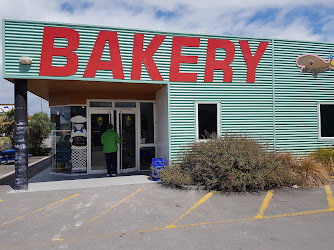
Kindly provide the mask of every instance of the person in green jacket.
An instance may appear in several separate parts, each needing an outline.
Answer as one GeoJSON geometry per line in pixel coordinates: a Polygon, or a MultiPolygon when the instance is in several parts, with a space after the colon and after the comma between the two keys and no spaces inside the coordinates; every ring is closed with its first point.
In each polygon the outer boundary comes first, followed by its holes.
{"type": "Polygon", "coordinates": [[[103,145],[103,152],[105,153],[107,169],[107,175],[108,177],[112,176],[116,176],[117,170],[117,156],[118,146],[117,144],[122,142],[117,133],[114,129],[113,131],[113,126],[112,124],[108,124],[107,131],[104,132],[101,137],[101,142],[103,145]]]}

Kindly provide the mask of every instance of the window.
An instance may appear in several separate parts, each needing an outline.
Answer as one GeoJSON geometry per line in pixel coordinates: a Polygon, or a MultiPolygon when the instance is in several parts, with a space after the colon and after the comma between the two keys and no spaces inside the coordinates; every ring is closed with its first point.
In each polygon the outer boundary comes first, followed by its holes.
{"type": "Polygon", "coordinates": [[[208,137],[209,135],[214,134],[219,134],[218,127],[218,115],[217,117],[218,112],[217,108],[217,104],[204,104],[198,103],[197,106],[197,139],[204,139],[208,137]]]}
{"type": "Polygon", "coordinates": [[[71,118],[75,116],[80,115],[84,117],[86,117],[86,107],[84,106],[59,106],[57,107],[51,107],[50,109],[51,117],[51,121],[53,125],[53,130],[71,130],[71,118]]]}
{"type": "Polygon", "coordinates": [[[136,102],[115,102],[115,107],[124,108],[135,108],[136,106],[136,102]]]}
{"type": "MultiPolygon", "coordinates": [[[[52,168],[52,172],[72,173],[78,170],[77,166],[80,166],[80,172],[87,172],[83,167],[87,160],[86,155],[86,148],[84,147],[80,149],[76,148],[74,152],[72,148],[76,140],[77,144],[78,142],[87,141],[83,140],[86,136],[86,122],[80,122],[80,128],[78,128],[74,125],[75,121],[71,121],[71,118],[79,116],[86,118],[86,106],[60,106],[56,107],[50,107],[52,126],[52,168]],[[77,133],[75,141],[71,141],[73,131],[79,131],[82,133],[80,136],[77,133]]],[[[86,145],[81,144],[80,146],[85,146],[86,145]]]]}
{"type": "Polygon", "coordinates": [[[140,103],[141,123],[141,144],[155,143],[154,142],[154,116],[153,103],[147,103],[141,102],[143,103],[140,103]]]}
{"type": "Polygon", "coordinates": [[[334,137],[334,104],[320,104],[320,137],[334,137]]]}
{"type": "Polygon", "coordinates": [[[140,149],[140,170],[150,170],[151,165],[152,163],[152,159],[155,158],[155,147],[143,147],[141,148],[140,149]]]}
{"type": "Polygon", "coordinates": [[[108,101],[103,102],[97,101],[91,101],[90,103],[90,107],[94,107],[105,108],[105,107],[107,108],[111,108],[112,106],[112,102],[106,102],[108,101]]]}

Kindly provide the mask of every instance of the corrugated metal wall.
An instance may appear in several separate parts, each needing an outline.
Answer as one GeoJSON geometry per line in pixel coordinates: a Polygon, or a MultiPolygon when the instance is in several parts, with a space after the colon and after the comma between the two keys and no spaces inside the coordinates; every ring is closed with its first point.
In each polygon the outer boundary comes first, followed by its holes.
{"type": "Polygon", "coordinates": [[[276,149],[289,150],[299,153],[308,152],[318,147],[332,144],[334,141],[326,140],[319,140],[318,137],[319,130],[318,125],[318,102],[330,102],[334,103],[334,72],[330,71],[319,73],[318,77],[314,78],[311,73],[302,73],[296,65],[296,58],[301,55],[310,53],[315,54],[326,60],[333,51],[334,44],[275,40],[274,43],[274,80],[275,102],[275,119],[276,123],[275,132],[276,149]]]}
{"type": "MultiPolygon", "coordinates": [[[[82,78],[90,57],[97,37],[100,30],[115,31],[117,32],[124,72],[124,77],[126,82],[131,82],[131,73],[134,33],[145,33],[144,48],[145,49],[154,36],[163,33],[155,32],[121,29],[96,26],[78,25],[63,24],[40,22],[34,22],[11,20],[3,20],[3,51],[5,60],[3,62],[3,78],[10,78],[43,79],[82,80],[106,81],[109,82],[115,81],[120,82],[118,79],[114,80],[112,71],[102,70],[98,70],[95,78],[82,78]],[[39,76],[39,71],[43,36],[44,26],[69,28],[74,29],[80,33],[80,44],[76,52],[79,58],[79,64],[77,72],[74,75],[65,77],[51,77],[39,76]],[[23,65],[18,64],[20,56],[28,56],[32,58],[33,62],[31,66],[23,65]]],[[[153,57],[156,64],[164,80],[168,81],[169,77],[170,57],[172,41],[172,36],[164,33],[167,36],[153,57]]],[[[65,65],[67,61],[65,57],[53,57],[53,66],[61,66],[65,65]]],[[[68,45],[66,39],[55,38],[55,47],[59,47],[68,45]]],[[[151,80],[143,63],[142,68],[142,81],[146,82],[151,80]]],[[[106,45],[102,56],[102,60],[110,60],[109,49],[106,45]]]]}
{"type": "MultiPolygon", "coordinates": [[[[272,144],[273,142],[273,109],[272,102],[273,98],[272,81],[272,48],[270,42],[257,68],[256,79],[256,83],[246,83],[247,72],[247,68],[239,43],[240,38],[234,38],[228,37],[227,39],[233,42],[236,48],[235,54],[235,58],[231,65],[233,69],[233,83],[223,83],[224,72],[220,70],[215,71],[213,83],[203,83],[205,66],[198,69],[190,68],[180,68],[184,72],[198,72],[198,79],[202,82],[194,83],[170,82],[170,109],[171,143],[171,159],[176,157],[185,144],[193,142],[195,138],[196,121],[195,120],[196,102],[214,102],[219,103],[221,116],[220,121],[220,132],[222,136],[226,132],[239,132],[248,133],[267,141],[272,144]]],[[[257,49],[260,41],[272,41],[264,39],[252,39],[244,38],[241,40],[248,40],[253,55],[257,49]]],[[[199,56],[198,65],[205,64],[206,51],[204,49],[199,56]]],[[[224,59],[225,55],[220,50],[215,59],[224,59]]],[[[200,42],[206,45],[208,39],[204,36],[200,42]]],[[[187,52],[182,54],[195,55],[195,53],[190,53],[190,47],[187,52]]]]}
{"type": "MultiPolygon", "coordinates": [[[[333,48],[334,44],[279,40],[271,40],[269,45],[257,69],[255,83],[245,83],[246,66],[244,61],[236,61],[232,63],[234,74],[233,83],[222,83],[221,72],[215,72],[216,83],[184,83],[170,82],[171,102],[171,156],[175,159],[185,143],[192,143],[195,139],[195,102],[216,102],[220,103],[221,114],[220,123],[221,136],[226,132],[240,132],[250,134],[257,138],[266,140],[273,149],[288,151],[301,155],[305,154],[319,147],[333,145],[334,140],[319,140],[318,103],[334,103],[334,71],[321,72],[316,79],[311,73],[301,73],[296,64],[297,57],[304,54],[315,54],[327,60],[333,48]]],[[[254,53],[260,40],[253,39],[251,50],[254,53]]],[[[236,47],[236,59],[241,48],[236,47]]]]}
{"type": "MultiPolygon", "coordinates": [[[[198,56],[198,64],[181,64],[180,71],[198,73],[197,83],[181,82],[170,82],[169,89],[170,153],[171,159],[175,158],[183,146],[195,140],[196,114],[196,102],[218,102],[220,109],[220,132],[222,136],[226,132],[243,132],[268,141],[270,145],[280,150],[290,150],[301,155],[320,146],[330,145],[332,141],[318,140],[318,102],[334,103],[333,86],[333,70],[319,74],[318,78],[314,78],[311,73],[301,73],[296,64],[297,57],[303,54],[312,53],[327,59],[334,46],[334,44],[232,37],[179,34],[93,26],[61,24],[7,20],[3,22],[3,78],[42,78],[76,80],[88,80],[82,78],[99,30],[117,31],[122,59],[125,78],[124,82],[131,82],[131,69],[133,42],[134,33],[145,33],[144,49],[156,34],[166,35],[165,40],[154,55],[155,62],[164,80],[168,83],[170,68],[170,61],[173,36],[200,37],[200,48],[186,47],[182,48],[182,54],[198,56]],[[80,45],[76,52],[79,57],[79,68],[75,75],[67,77],[51,77],[39,76],[40,57],[44,26],[51,26],[72,28],[78,31],[80,35],[80,45]],[[223,83],[223,72],[216,69],[213,83],[204,83],[204,77],[206,58],[206,51],[208,38],[228,39],[233,42],[236,48],[235,57],[231,65],[233,69],[233,83],[223,83]],[[249,41],[250,46],[253,56],[260,42],[266,40],[269,44],[257,68],[255,83],[246,83],[247,67],[239,43],[239,39],[249,41]],[[32,66],[19,65],[20,56],[32,56],[33,62],[32,66]]],[[[96,77],[91,79],[97,81],[120,81],[112,79],[112,71],[98,70],[96,77]]],[[[141,82],[160,83],[152,82],[144,64],[142,70],[142,80],[133,82],[141,82]]],[[[216,60],[225,60],[225,50],[217,49],[216,60]]],[[[54,65],[63,65],[67,62],[63,57],[54,58],[54,65]]],[[[106,45],[102,60],[109,60],[109,51],[106,45]]],[[[66,46],[67,42],[63,39],[56,39],[56,45],[66,46]]]]}

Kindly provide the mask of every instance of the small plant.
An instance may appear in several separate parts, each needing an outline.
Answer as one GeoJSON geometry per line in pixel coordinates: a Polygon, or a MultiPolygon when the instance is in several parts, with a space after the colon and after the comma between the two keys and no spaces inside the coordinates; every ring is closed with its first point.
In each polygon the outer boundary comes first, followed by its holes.
{"type": "Polygon", "coordinates": [[[9,137],[0,137],[0,151],[2,151],[7,150],[12,148],[12,146],[11,141],[9,137]]]}
{"type": "Polygon", "coordinates": [[[14,109],[11,109],[11,110],[0,116],[0,134],[3,135],[3,134],[11,140],[11,144],[14,145],[14,123],[15,125],[14,118],[14,113],[15,113],[14,109]]]}
{"type": "Polygon", "coordinates": [[[334,147],[322,147],[324,148],[318,148],[314,153],[313,151],[310,155],[310,157],[322,164],[327,171],[330,175],[334,175],[334,147]]]}
{"type": "Polygon", "coordinates": [[[329,178],[328,172],[326,170],[323,166],[322,164],[315,160],[311,157],[305,157],[301,159],[300,158],[299,163],[296,167],[297,170],[302,177],[303,181],[303,186],[316,186],[327,183],[329,178]]]}

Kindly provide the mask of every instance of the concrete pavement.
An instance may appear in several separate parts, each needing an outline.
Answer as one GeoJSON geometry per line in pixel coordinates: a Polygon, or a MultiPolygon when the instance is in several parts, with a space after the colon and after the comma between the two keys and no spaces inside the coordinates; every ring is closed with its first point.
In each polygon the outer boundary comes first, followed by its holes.
{"type": "MultiPolygon", "coordinates": [[[[114,185],[110,182],[109,186],[32,192],[16,192],[0,187],[0,230],[1,249],[15,248],[22,249],[46,249],[50,248],[87,249],[249,249],[330,249],[334,244],[334,210],[333,185],[309,189],[287,189],[249,194],[229,194],[191,190],[166,189],[155,182],[135,184],[114,185]]],[[[116,182],[117,177],[112,178],[100,178],[116,182]]]]}

